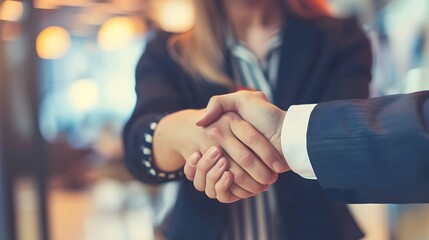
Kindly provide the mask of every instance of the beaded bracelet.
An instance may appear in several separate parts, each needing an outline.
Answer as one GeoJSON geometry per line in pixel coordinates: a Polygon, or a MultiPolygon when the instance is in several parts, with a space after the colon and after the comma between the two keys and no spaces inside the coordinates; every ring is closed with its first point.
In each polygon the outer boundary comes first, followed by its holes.
{"type": "Polygon", "coordinates": [[[159,121],[166,115],[164,114],[156,119],[156,120],[150,123],[148,130],[144,134],[143,142],[141,145],[141,150],[142,156],[141,160],[147,172],[154,177],[165,180],[173,180],[183,176],[183,171],[182,169],[172,172],[165,172],[157,169],[153,162],[152,155],[153,144],[152,143],[155,130],[158,125],[159,121]]]}

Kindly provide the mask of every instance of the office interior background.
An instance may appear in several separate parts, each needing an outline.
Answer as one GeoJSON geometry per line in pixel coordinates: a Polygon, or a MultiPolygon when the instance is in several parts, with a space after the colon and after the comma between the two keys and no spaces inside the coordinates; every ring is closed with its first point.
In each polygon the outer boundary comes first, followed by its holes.
{"type": "MultiPolygon", "coordinates": [[[[0,240],[95,240],[139,240],[164,239],[159,230],[160,225],[174,202],[177,186],[173,183],[156,187],[144,185],[131,177],[123,165],[121,130],[135,104],[134,85],[134,70],[138,59],[144,50],[148,38],[158,29],[182,33],[193,26],[193,8],[190,0],[0,0],[0,240]]],[[[342,17],[357,17],[371,40],[374,54],[373,79],[370,95],[377,96],[429,89],[429,0],[330,0],[333,14],[342,17]]],[[[350,207],[370,240],[396,239],[411,240],[429,239],[429,205],[351,205],[350,207]]]]}

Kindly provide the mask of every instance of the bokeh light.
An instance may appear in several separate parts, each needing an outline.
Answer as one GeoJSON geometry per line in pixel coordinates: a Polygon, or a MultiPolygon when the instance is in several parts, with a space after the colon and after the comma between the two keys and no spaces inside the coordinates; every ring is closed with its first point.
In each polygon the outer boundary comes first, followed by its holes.
{"type": "Polygon", "coordinates": [[[52,26],[43,30],[38,36],[36,42],[36,50],[39,57],[43,59],[57,59],[62,57],[66,54],[70,47],[71,41],[69,33],[64,29],[60,27],[56,26],[52,26]]]}
{"type": "Polygon", "coordinates": [[[53,9],[57,9],[59,6],[54,3],[53,0],[33,0],[33,7],[37,9],[47,9],[51,10],[53,9]]]}
{"type": "Polygon", "coordinates": [[[9,21],[19,21],[22,17],[24,13],[24,8],[23,3],[18,1],[6,0],[1,4],[0,9],[0,20],[9,21]]]}
{"type": "Polygon", "coordinates": [[[161,28],[167,31],[174,32],[184,32],[190,29],[194,24],[194,9],[192,3],[189,1],[170,0],[162,2],[162,3],[159,9],[159,13],[157,17],[158,18],[158,22],[161,28]]]}
{"type": "Polygon", "coordinates": [[[83,80],[78,80],[73,83],[70,87],[69,92],[69,101],[71,105],[76,111],[83,112],[89,111],[93,109],[97,106],[98,102],[99,92],[98,87],[93,80],[89,79],[81,79],[83,80]]]}
{"type": "Polygon", "coordinates": [[[137,34],[137,27],[135,22],[132,18],[126,17],[114,17],[105,22],[100,29],[98,33],[98,43],[101,48],[106,51],[112,51],[121,49],[127,46],[137,34]]]}

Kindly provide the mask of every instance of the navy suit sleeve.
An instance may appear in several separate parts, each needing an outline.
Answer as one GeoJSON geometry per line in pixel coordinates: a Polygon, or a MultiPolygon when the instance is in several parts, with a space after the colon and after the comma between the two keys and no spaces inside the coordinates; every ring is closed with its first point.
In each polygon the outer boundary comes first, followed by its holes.
{"type": "Polygon", "coordinates": [[[164,114],[174,112],[188,107],[182,90],[177,81],[177,77],[174,73],[174,66],[167,50],[167,41],[170,34],[161,32],[157,36],[154,40],[148,43],[146,50],[139,62],[136,69],[136,84],[135,88],[137,99],[133,114],[127,123],[124,129],[123,134],[125,154],[127,167],[134,176],[145,183],[160,183],[164,181],[149,174],[142,164],[141,160],[142,158],[141,147],[144,134],[148,129],[150,123],[164,114]]]}
{"type": "Polygon", "coordinates": [[[407,95],[388,96],[366,100],[344,100],[318,104],[311,114],[307,135],[308,154],[319,182],[331,200],[348,203],[429,203],[429,92],[421,92],[407,95]]]}

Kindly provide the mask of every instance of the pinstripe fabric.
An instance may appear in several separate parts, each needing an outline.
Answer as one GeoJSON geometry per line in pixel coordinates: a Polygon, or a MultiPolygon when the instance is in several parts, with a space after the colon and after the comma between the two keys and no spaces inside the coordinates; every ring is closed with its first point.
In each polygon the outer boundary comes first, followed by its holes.
{"type": "MultiPolygon", "coordinates": [[[[279,239],[279,219],[274,188],[272,186],[269,190],[254,197],[232,204],[230,209],[231,221],[224,238],[226,240],[274,240],[279,239]]],[[[264,92],[268,99],[273,100],[272,87],[276,84],[281,52],[281,35],[279,34],[271,39],[268,54],[264,60],[259,60],[252,51],[247,48],[245,44],[235,41],[232,34],[227,34],[227,44],[232,56],[232,67],[235,81],[240,84],[248,88],[252,88],[264,92]]]]}

